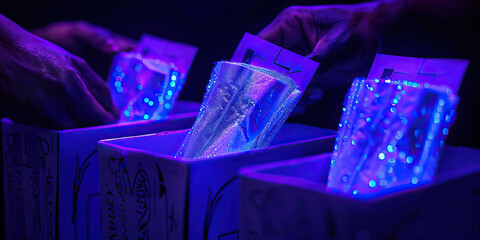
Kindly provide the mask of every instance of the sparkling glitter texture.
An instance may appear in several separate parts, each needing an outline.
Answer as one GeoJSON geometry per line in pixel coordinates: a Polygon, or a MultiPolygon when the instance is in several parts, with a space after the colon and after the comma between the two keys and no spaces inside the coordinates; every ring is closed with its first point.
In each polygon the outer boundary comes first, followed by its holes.
{"type": "Polygon", "coordinates": [[[167,116],[179,94],[185,80],[185,74],[177,70],[173,64],[163,62],[157,59],[145,59],[138,53],[119,53],[114,60],[111,68],[109,81],[114,102],[121,112],[120,122],[124,122],[137,120],[160,119],[167,116]]]}
{"type": "Polygon", "coordinates": [[[367,80],[360,78],[355,79],[345,99],[342,117],[339,126],[330,167],[327,188],[331,191],[338,192],[358,198],[375,196],[388,192],[411,187],[430,182],[434,175],[437,163],[437,158],[444,143],[449,127],[455,118],[455,108],[459,98],[448,89],[406,81],[380,80],[367,80]]]}
{"type": "Polygon", "coordinates": [[[291,79],[276,72],[242,63],[224,62],[218,62],[213,70],[199,114],[193,126],[176,155],[177,157],[194,158],[207,158],[226,153],[251,150],[268,146],[298,101],[301,94],[296,83],[291,79]]]}

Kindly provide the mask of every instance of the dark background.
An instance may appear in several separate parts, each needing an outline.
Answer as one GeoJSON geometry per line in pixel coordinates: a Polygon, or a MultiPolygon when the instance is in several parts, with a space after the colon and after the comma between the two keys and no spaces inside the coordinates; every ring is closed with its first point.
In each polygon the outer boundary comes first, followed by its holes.
{"type": "MultiPolygon", "coordinates": [[[[181,94],[179,98],[201,102],[214,62],[230,59],[236,46],[245,32],[256,34],[267,25],[285,8],[292,5],[300,5],[354,3],[358,1],[268,0],[251,0],[231,1],[209,0],[200,1],[188,0],[157,1],[151,0],[99,0],[35,1],[16,0],[2,3],[0,12],[27,29],[41,28],[52,22],[84,19],[93,24],[102,26],[122,35],[138,40],[142,33],[147,33],[161,37],[197,46],[199,50],[181,94]]],[[[480,141],[471,133],[480,133],[479,129],[480,117],[476,113],[480,106],[478,99],[480,88],[478,70],[478,27],[476,13],[478,4],[473,8],[468,10],[455,20],[441,20],[437,18],[414,15],[405,16],[399,23],[390,28],[381,42],[379,52],[398,55],[423,57],[462,58],[470,59],[471,63],[459,95],[462,99],[458,107],[459,117],[450,132],[448,143],[452,145],[462,145],[480,147],[480,141]]],[[[307,107],[307,112],[299,116],[292,117],[288,120],[326,128],[336,129],[341,113],[341,107],[347,88],[327,89],[325,95],[319,102],[307,107]]],[[[106,71],[100,74],[106,77],[106,71]]],[[[108,58],[104,63],[108,66],[108,58]]]]}
{"type": "MultiPolygon", "coordinates": [[[[90,0],[44,1],[4,0],[0,7],[0,13],[11,19],[26,29],[32,29],[42,27],[52,22],[83,19],[93,24],[102,26],[122,35],[138,40],[142,33],[147,33],[161,37],[197,46],[199,50],[181,94],[179,98],[201,102],[214,62],[230,59],[238,43],[245,32],[256,34],[271,21],[285,8],[292,5],[301,5],[343,3],[352,3],[356,1],[240,0],[223,1],[215,0],[206,0],[202,1],[186,0],[157,1],[151,0],[90,0]]],[[[447,144],[454,145],[462,145],[480,148],[479,129],[480,120],[478,112],[480,108],[479,99],[480,89],[478,69],[479,46],[477,7],[469,10],[459,18],[452,20],[442,20],[437,18],[414,15],[405,16],[399,23],[390,28],[381,42],[380,52],[398,55],[424,57],[442,57],[465,58],[470,60],[470,65],[460,92],[461,99],[458,109],[458,118],[450,133],[447,144]]],[[[336,129],[340,117],[341,107],[347,88],[327,89],[323,98],[315,104],[309,106],[304,114],[289,118],[289,122],[298,122],[325,128],[336,129]]]]}

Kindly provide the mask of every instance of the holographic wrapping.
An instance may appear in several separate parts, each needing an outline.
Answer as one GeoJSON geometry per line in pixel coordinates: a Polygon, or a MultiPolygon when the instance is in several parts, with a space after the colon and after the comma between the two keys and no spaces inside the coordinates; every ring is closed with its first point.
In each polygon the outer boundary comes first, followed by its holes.
{"type": "Polygon", "coordinates": [[[166,117],[172,108],[180,92],[185,80],[185,75],[178,71],[173,64],[165,63],[157,59],[145,59],[138,53],[119,53],[113,61],[109,81],[114,103],[121,111],[120,122],[153,119],[160,119],[166,117]]]}
{"type": "Polygon", "coordinates": [[[415,82],[383,80],[367,80],[363,79],[355,79],[345,99],[343,112],[339,125],[330,166],[327,189],[334,192],[338,192],[358,198],[366,198],[430,182],[435,174],[437,159],[445,140],[449,127],[455,119],[455,108],[459,98],[449,89],[431,86],[427,83],[421,85],[415,82]]]}
{"type": "Polygon", "coordinates": [[[243,63],[223,62],[218,62],[213,70],[199,114],[194,124],[177,153],[176,157],[193,158],[207,158],[232,152],[245,151],[268,146],[295,106],[301,95],[297,84],[290,78],[273,71],[243,63]]]}

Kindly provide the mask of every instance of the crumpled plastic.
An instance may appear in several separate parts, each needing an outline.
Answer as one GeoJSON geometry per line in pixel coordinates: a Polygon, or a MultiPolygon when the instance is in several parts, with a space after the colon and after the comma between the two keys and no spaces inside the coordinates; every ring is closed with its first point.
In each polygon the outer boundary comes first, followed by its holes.
{"type": "Polygon", "coordinates": [[[455,108],[459,99],[450,89],[437,87],[432,85],[406,81],[378,80],[368,80],[362,79],[355,79],[345,99],[342,116],[339,125],[334,150],[331,161],[327,187],[328,190],[357,198],[367,198],[431,182],[434,176],[439,155],[451,125],[456,117],[455,108]]]}
{"type": "Polygon", "coordinates": [[[172,108],[181,90],[184,83],[186,74],[181,72],[171,63],[163,62],[157,59],[143,58],[141,54],[137,53],[119,53],[114,59],[112,65],[109,82],[114,104],[121,110],[120,122],[125,122],[138,120],[159,119],[166,117],[172,108]]]}
{"type": "Polygon", "coordinates": [[[297,84],[289,78],[274,71],[257,67],[247,64],[222,61],[217,63],[211,76],[198,117],[177,153],[175,157],[194,158],[207,158],[229,153],[245,151],[268,146],[295,106],[301,95],[297,84]]]}

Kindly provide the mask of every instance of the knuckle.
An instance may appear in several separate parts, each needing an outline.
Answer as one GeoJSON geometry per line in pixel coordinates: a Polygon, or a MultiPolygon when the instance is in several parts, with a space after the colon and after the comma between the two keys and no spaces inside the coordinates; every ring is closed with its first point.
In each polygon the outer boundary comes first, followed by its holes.
{"type": "Polygon", "coordinates": [[[282,11],[280,15],[279,13],[278,19],[285,24],[287,24],[293,22],[303,17],[302,16],[304,11],[304,7],[300,6],[290,6],[282,11]]]}
{"type": "Polygon", "coordinates": [[[74,22],[73,23],[74,27],[76,30],[81,31],[85,29],[89,28],[90,24],[87,21],[83,20],[78,20],[74,22]]]}
{"type": "Polygon", "coordinates": [[[88,63],[82,58],[75,56],[71,56],[72,62],[78,67],[82,68],[86,68],[88,67],[88,63]]]}
{"type": "Polygon", "coordinates": [[[302,7],[298,6],[294,6],[296,5],[288,7],[287,8],[283,10],[281,14],[285,16],[291,16],[296,14],[301,11],[302,7]]]}

